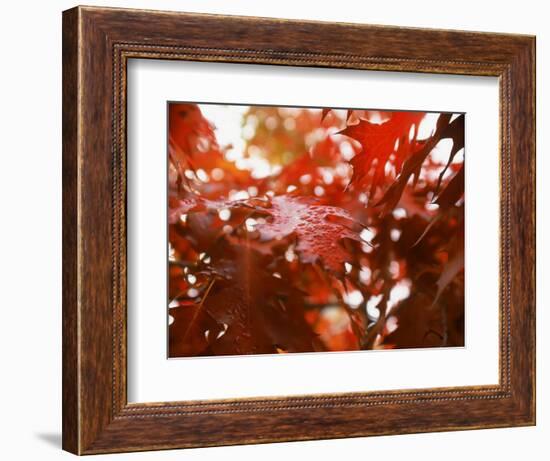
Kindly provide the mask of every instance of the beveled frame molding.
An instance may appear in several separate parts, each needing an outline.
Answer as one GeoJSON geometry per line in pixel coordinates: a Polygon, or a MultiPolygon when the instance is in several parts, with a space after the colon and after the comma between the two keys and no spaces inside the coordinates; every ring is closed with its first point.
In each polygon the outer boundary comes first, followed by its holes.
{"type": "Polygon", "coordinates": [[[63,449],[81,454],[313,439],[529,425],[535,424],[535,38],[528,36],[327,23],[88,7],[79,7],[63,12],[63,449]],[[500,80],[501,239],[499,385],[475,386],[415,390],[141,404],[128,404],[126,396],[126,63],[133,58],[207,61],[495,76],[500,80]]]}

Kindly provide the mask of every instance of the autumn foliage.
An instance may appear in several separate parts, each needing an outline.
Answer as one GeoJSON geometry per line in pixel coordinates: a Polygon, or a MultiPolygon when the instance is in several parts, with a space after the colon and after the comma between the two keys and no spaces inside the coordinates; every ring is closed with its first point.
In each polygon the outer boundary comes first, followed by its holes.
{"type": "Polygon", "coordinates": [[[464,345],[464,114],[268,107],[252,106],[239,113],[243,136],[239,145],[220,145],[215,120],[207,120],[205,105],[173,103],[169,104],[169,210],[169,355],[173,357],[452,346],[464,345]]]}

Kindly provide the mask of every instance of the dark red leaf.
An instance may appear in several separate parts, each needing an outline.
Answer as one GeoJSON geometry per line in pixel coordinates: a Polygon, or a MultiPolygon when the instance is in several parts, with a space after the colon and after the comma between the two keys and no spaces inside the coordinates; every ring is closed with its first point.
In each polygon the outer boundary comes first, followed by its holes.
{"type": "Polygon", "coordinates": [[[335,274],[343,275],[344,271],[344,263],[351,263],[354,259],[352,254],[343,244],[344,239],[360,242],[359,234],[353,228],[358,226],[351,216],[343,209],[331,206],[319,205],[313,198],[284,196],[277,196],[272,199],[271,206],[268,210],[270,217],[268,222],[257,227],[262,241],[289,239],[289,237],[294,237],[296,241],[296,252],[303,263],[310,264],[318,262],[326,269],[335,274]]]}

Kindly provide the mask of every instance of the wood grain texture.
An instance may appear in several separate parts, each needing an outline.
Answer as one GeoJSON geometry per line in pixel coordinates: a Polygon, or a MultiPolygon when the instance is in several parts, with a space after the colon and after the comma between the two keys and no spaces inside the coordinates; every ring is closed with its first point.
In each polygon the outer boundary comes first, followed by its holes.
{"type": "Polygon", "coordinates": [[[535,39],[528,36],[389,27],[84,7],[63,12],[63,448],[78,454],[358,436],[528,425],[535,422],[535,107],[535,39]],[[499,76],[501,94],[501,224],[500,385],[440,389],[191,402],[126,403],[126,166],[126,62],[134,58],[210,61],[499,76]]]}
{"type": "Polygon", "coordinates": [[[78,410],[79,388],[78,372],[79,368],[78,353],[78,275],[77,221],[78,173],[77,167],[78,157],[78,57],[78,10],[70,10],[63,17],[62,80],[63,90],[62,143],[62,220],[62,284],[63,288],[62,299],[62,399],[63,403],[62,444],[64,449],[73,452],[79,452],[79,415],[78,410]]]}

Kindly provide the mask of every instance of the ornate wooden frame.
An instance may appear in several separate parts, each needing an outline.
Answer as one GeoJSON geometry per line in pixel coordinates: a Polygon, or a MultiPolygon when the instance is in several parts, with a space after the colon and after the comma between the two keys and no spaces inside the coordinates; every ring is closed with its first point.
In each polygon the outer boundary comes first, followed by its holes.
{"type": "Polygon", "coordinates": [[[63,449],[81,454],[421,432],[529,425],[535,424],[535,37],[527,36],[298,21],[87,7],[79,7],[63,12],[63,449]],[[126,399],[125,154],[126,63],[131,58],[208,61],[498,76],[500,81],[501,233],[500,322],[500,381],[499,385],[399,391],[145,404],[129,404],[126,399]]]}

